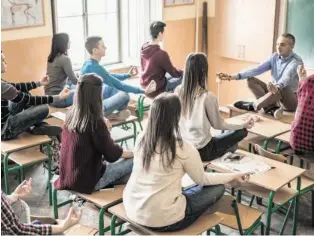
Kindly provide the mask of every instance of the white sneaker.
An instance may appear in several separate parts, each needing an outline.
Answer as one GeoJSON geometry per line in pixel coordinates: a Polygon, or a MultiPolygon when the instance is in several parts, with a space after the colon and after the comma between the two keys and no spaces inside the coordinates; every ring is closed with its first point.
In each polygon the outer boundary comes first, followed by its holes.
{"type": "Polygon", "coordinates": [[[284,111],[282,107],[278,108],[277,110],[275,110],[274,114],[274,118],[277,119],[281,119],[283,115],[283,111],[284,111]]]}
{"type": "Polygon", "coordinates": [[[118,120],[123,121],[127,119],[127,118],[131,116],[131,112],[130,111],[126,109],[127,110],[122,110],[115,113],[109,114],[111,115],[106,116],[107,119],[112,120],[118,120]]]}

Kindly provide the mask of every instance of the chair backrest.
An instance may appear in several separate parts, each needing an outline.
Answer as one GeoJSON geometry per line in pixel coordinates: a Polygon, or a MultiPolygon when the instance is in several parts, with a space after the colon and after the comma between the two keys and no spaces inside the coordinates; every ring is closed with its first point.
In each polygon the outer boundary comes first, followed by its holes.
{"type": "Polygon", "coordinates": [[[255,153],[261,156],[274,160],[285,163],[287,162],[287,158],[284,156],[280,154],[275,154],[268,151],[264,149],[264,148],[257,144],[254,144],[253,148],[255,153]]]}

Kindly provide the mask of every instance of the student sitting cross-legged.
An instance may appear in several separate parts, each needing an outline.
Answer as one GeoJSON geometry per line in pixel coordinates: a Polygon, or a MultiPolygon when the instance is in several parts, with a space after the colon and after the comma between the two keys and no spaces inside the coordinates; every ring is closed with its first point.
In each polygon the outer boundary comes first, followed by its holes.
{"type": "MultiPolygon", "coordinates": [[[[49,109],[48,104],[68,98],[70,94],[67,89],[62,90],[58,95],[50,96],[30,96],[29,91],[48,83],[48,77],[43,77],[40,81],[23,83],[12,83],[1,79],[1,140],[8,140],[14,138],[25,131],[29,131],[34,134],[42,135],[57,136],[61,133],[62,129],[58,126],[51,126],[42,121],[49,115],[49,109]]],[[[4,74],[7,70],[7,64],[3,53],[1,53],[1,73],[4,74]]]]}
{"type": "Polygon", "coordinates": [[[123,201],[127,216],[131,220],[139,224],[150,228],[156,231],[174,231],[184,229],[190,225],[213,204],[221,198],[224,194],[225,188],[223,184],[243,178],[246,179],[247,175],[243,174],[229,173],[225,174],[205,172],[198,152],[193,145],[184,142],[181,137],[179,127],[179,122],[181,111],[180,99],[174,93],[162,93],[155,98],[152,104],[147,126],[142,134],[138,139],[134,151],[134,166],[129,180],[123,194],[123,201]],[[187,173],[197,185],[186,190],[182,191],[181,179],[187,173]]]}
{"type": "Polygon", "coordinates": [[[50,105],[61,108],[71,106],[73,103],[73,99],[75,88],[76,83],[77,85],[77,78],[73,70],[71,61],[68,56],[67,52],[70,46],[70,42],[68,34],[64,33],[58,33],[53,36],[52,40],[51,51],[48,58],[47,67],[47,74],[49,77],[49,82],[44,87],[46,95],[56,95],[61,92],[68,82],[67,86],[71,88],[70,96],[66,99],[61,101],[55,102],[50,105]]]}
{"type": "Polygon", "coordinates": [[[50,235],[54,234],[59,235],[74,225],[78,223],[81,217],[82,211],[80,210],[77,212],[71,208],[68,213],[67,217],[63,220],[56,221],[49,217],[41,217],[43,216],[35,217],[31,216],[29,207],[22,199],[30,195],[32,191],[31,179],[29,179],[20,184],[11,195],[6,195],[1,191],[1,235],[50,235]]]}
{"type": "Polygon", "coordinates": [[[175,92],[180,98],[182,106],[182,113],[180,123],[180,127],[182,134],[183,140],[192,144],[197,148],[203,161],[213,160],[214,159],[221,156],[227,152],[232,150],[236,150],[238,142],[247,136],[248,133],[246,129],[252,127],[254,123],[252,119],[250,119],[242,124],[235,124],[227,123],[220,114],[219,108],[216,96],[214,94],[207,90],[208,66],[207,57],[201,53],[193,53],[188,56],[186,60],[184,76],[182,85],[177,88],[175,92]],[[210,132],[212,127],[219,130],[232,130],[213,137],[210,132]]]}
{"type": "Polygon", "coordinates": [[[159,45],[162,41],[164,37],[166,24],[160,21],[153,21],[150,26],[150,31],[151,41],[144,44],[141,49],[141,86],[147,89],[153,87],[153,83],[155,84],[155,88],[151,90],[148,94],[149,96],[153,97],[164,91],[174,91],[177,86],[182,83],[182,79],[183,71],[175,68],[172,63],[170,58],[167,52],[161,49],[159,45]]]}
{"type": "Polygon", "coordinates": [[[102,94],[104,99],[103,104],[103,108],[105,115],[108,119],[115,119],[124,120],[131,114],[127,109],[128,104],[130,100],[128,93],[144,94],[144,90],[140,88],[131,86],[122,81],[126,79],[136,75],[137,71],[132,68],[129,73],[123,74],[112,74],[107,71],[104,67],[99,64],[101,58],[105,56],[105,52],[106,48],[103,41],[101,37],[96,36],[92,36],[87,38],[85,43],[85,47],[91,57],[84,64],[81,69],[81,74],[91,73],[95,73],[102,78],[104,85],[102,94]],[[115,111],[118,111],[118,113],[111,114],[115,111]]]}
{"type": "Polygon", "coordinates": [[[100,77],[95,74],[85,74],[79,80],[74,97],[74,103],[67,114],[62,134],[62,142],[60,156],[59,170],[60,175],[55,184],[56,189],[68,189],[79,192],[89,194],[96,190],[106,187],[113,184],[122,184],[126,183],[131,172],[133,163],[133,153],[129,152],[123,152],[123,149],[113,142],[103,116],[102,89],[102,81],[100,77]]]}

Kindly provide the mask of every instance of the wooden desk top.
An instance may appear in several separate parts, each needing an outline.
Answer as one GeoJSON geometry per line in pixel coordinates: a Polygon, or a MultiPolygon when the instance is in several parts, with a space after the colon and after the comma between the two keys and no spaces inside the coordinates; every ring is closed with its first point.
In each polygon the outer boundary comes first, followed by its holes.
{"type": "Polygon", "coordinates": [[[44,135],[33,135],[27,132],[23,132],[23,133],[19,135],[15,138],[11,140],[5,141],[1,141],[1,152],[2,154],[15,152],[21,150],[35,146],[48,143],[52,141],[51,140],[48,136],[44,135]]]}
{"type": "MultiPolygon", "coordinates": [[[[276,191],[290,182],[299,176],[300,176],[306,171],[303,169],[273,160],[241,150],[237,150],[236,153],[252,157],[252,158],[262,160],[269,165],[275,168],[261,174],[251,176],[248,182],[255,185],[259,186],[272,191],[276,191]]],[[[219,172],[229,172],[219,167],[215,166],[211,163],[209,167],[219,172]]]]}
{"type": "Polygon", "coordinates": [[[275,139],[279,140],[286,143],[289,143],[290,139],[291,132],[290,131],[288,132],[275,137],[275,139]]]}
{"type": "Polygon", "coordinates": [[[289,124],[286,124],[281,122],[277,120],[273,120],[259,115],[257,114],[248,113],[226,119],[227,122],[237,124],[241,124],[250,117],[258,116],[260,119],[257,123],[256,121],[254,125],[250,130],[249,128],[248,132],[261,136],[262,136],[268,139],[272,138],[276,136],[284,133],[289,131],[291,127],[289,124]]]}

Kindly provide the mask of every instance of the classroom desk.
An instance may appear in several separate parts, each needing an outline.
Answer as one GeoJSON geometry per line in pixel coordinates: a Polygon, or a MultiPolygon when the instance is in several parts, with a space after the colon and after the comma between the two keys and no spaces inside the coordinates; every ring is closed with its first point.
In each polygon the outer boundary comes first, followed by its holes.
{"type": "MultiPolygon", "coordinates": [[[[266,117],[270,119],[276,120],[274,117],[269,114],[260,114],[256,112],[248,111],[239,109],[235,107],[234,106],[233,104],[229,104],[228,106],[227,104],[227,108],[229,108],[230,112],[230,117],[239,116],[237,115],[246,114],[251,114],[258,115],[256,114],[263,116],[261,117],[266,117]]],[[[282,118],[279,120],[277,120],[283,123],[291,124],[294,119],[295,115],[295,113],[294,112],[290,112],[284,111],[283,114],[282,118]]]]}
{"type": "MultiPolygon", "coordinates": [[[[284,205],[278,205],[273,207],[273,200],[275,196],[276,192],[289,183],[293,180],[297,178],[297,190],[295,194],[289,199],[285,202],[293,200],[295,205],[294,204],[293,225],[293,234],[296,234],[297,226],[297,222],[299,203],[299,194],[301,186],[301,176],[306,170],[270,159],[241,150],[237,150],[236,153],[244,155],[249,156],[255,159],[262,160],[266,163],[275,168],[261,174],[251,176],[249,182],[248,180],[249,185],[254,185],[262,188],[266,190],[268,194],[268,198],[266,216],[266,234],[268,235],[270,231],[271,219],[271,215],[280,208],[284,205]]],[[[216,166],[211,162],[208,167],[218,172],[230,172],[228,171],[216,166]]],[[[245,189],[245,184],[243,186],[239,186],[245,189]]],[[[282,227],[285,228],[285,222],[282,227]]]]}
{"type": "Polygon", "coordinates": [[[250,129],[248,129],[248,132],[262,137],[265,138],[264,144],[264,148],[267,149],[267,146],[270,139],[287,132],[291,129],[291,126],[288,124],[280,122],[281,121],[271,119],[257,114],[251,113],[246,113],[244,114],[226,119],[227,122],[230,123],[237,124],[241,124],[250,117],[258,116],[260,120],[257,122],[255,122],[254,126],[250,129]]]}

